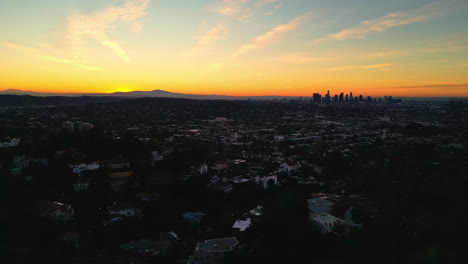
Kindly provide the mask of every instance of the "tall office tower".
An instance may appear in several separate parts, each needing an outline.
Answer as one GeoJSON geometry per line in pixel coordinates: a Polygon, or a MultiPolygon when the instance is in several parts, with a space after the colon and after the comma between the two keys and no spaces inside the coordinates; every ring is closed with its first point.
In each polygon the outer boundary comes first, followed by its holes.
{"type": "Polygon", "coordinates": [[[344,93],[340,93],[339,98],[339,102],[344,102],[344,93]]]}
{"type": "Polygon", "coordinates": [[[313,103],[320,103],[322,102],[322,98],[321,94],[317,93],[314,93],[313,96],[313,103]]]}
{"type": "Polygon", "coordinates": [[[388,100],[387,96],[384,96],[384,102],[387,103],[388,101],[388,100]]]}
{"type": "Polygon", "coordinates": [[[353,101],[353,94],[354,93],[350,92],[350,100],[353,101]]]}
{"type": "Polygon", "coordinates": [[[335,95],[334,98],[334,102],[338,102],[338,95],[335,95]]]}
{"type": "Polygon", "coordinates": [[[345,99],[346,103],[347,102],[349,101],[349,97],[348,94],[346,94],[345,99]]]}
{"type": "Polygon", "coordinates": [[[328,90],[327,94],[326,94],[324,102],[326,103],[330,103],[331,101],[330,95],[330,91],[328,90]]]}
{"type": "Polygon", "coordinates": [[[390,96],[388,98],[388,103],[391,103],[389,104],[393,103],[393,98],[394,97],[390,96]]]}
{"type": "Polygon", "coordinates": [[[363,96],[361,95],[359,95],[359,101],[363,101],[363,96]]]}
{"type": "Polygon", "coordinates": [[[369,96],[367,96],[367,102],[371,103],[372,102],[372,98],[369,96]]]}

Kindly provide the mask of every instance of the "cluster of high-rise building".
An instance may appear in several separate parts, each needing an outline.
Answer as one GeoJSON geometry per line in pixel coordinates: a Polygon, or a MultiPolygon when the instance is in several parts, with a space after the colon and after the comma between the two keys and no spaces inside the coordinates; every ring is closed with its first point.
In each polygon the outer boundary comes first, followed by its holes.
{"type": "Polygon", "coordinates": [[[351,92],[345,95],[344,93],[336,94],[333,96],[330,95],[330,91],[329,90],[325,96],[323,96],[319,93],[314,93],[312,101],[314,103],[356,103],[360,102],[375,103],[383,103],[388,104],[397,103],[401,103],[401,99],[395,99],[391,96],[385,96],[382,98],[373,98],[369,96],[365,97],[362,95],[357,96],[353,96],[353,93],[351,92]]]}

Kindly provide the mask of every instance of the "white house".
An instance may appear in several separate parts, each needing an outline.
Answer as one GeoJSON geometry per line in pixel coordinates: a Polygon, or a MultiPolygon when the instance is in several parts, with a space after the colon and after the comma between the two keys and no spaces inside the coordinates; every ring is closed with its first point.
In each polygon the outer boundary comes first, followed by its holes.
{"type": "Polygon", "coordinates": [[[21,138],[7,138],[6,141],[2,142],[0,142],[0,148],[6,148],[15,147],[19,145],[21,140],[19,139],[21,138]]]}
{"type": "Polygon", "coordinates": [[[240,232],[242,232],[249,228],[250,227],[252,223],[250,218],[245,219],[247,220],[237,220],[232,227],[232,228],[237,229],[239,229],[240,232]]]}
{"type": "Polygon", "coordinates": [[[263,213],[264,207],[260,206],[257,206],[257,207],[249,211],[249,213],[253,216],[261,216],[263,213]]]}
{"type": "Polygon", "coordinates": [[[321,214],[315,214],[310,216],[311,221],[318,230],[320,232],[324,234],[327,233],[334,232],[334,228],[338,225],[343,224],[346,222],[344,220],[327,213],[323,213],[321,214]]]}
{"type": "Polygon", "coordinates": [[[83,172],[88,171],[98,170],[102,167],[97,163],[96,162],[88,164],[73,165],[69,165],[70,168],[72,168],[74,174],[79,174],[80,176],[83,172]]]}
{"type": "Polygon", "coordinates": [[[203,164],[199,167],[198,172],[200,174],[207,174],[208,172],[208,165],[205,163],[203,164]]]}
{"type": "Polygon", "coordinates": [[[256,183],[260,185],[265,189],[267,189],[268,188],[270,183],[273,183],[275,186],[278,185],[278,180],[276,175],[271,175],[269,176],[262,177],[256,176],[255,179],[254,179],[256,183]]]}
{"type": "Polygon", "coordinates": [[[116,222],[121,220],[125,218],[139,217],[142,216],[142,212],[137,207],[132,204],[128,203],[124,203],[118,204],[114,203],[114,205],[108,207],[108,212],[111,217],[110,222],[116,222]]]}
{"type": "Polygon", "coordinates": [[[275,135],[274,138],[275,141],[279,142],[280,141],[284,141],[285,139],[285,137],[281,135],[275,135]]]}
{"type": "Polygon", "coordinates": [[[278,168],[279,173],[286,173],[291,174],[289,173],[294,172],[300,169],[301,167],[302,166],[298,163],[287,162],[283,162],[280,166],[279,170],[278,168]]]}

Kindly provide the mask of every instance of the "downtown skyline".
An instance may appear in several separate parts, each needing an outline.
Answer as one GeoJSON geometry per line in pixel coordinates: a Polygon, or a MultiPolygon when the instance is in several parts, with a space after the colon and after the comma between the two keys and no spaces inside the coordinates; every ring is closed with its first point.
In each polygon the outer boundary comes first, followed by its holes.
{"type": "Polygon", "coordinates": [[[277,95],[292,96],[310,96],[312,91],[325,94],[327,90],[353,90],[357,94],[364,94],[377,97],[392,94],[396,96],[468,96],[468,35],[466,14],[468,2],[460,0],[371,1],[367,0],[348,1],[228,0],[169,1],[161,0],[103,0],[59,1],[5,0],[0,3],[0,86],[0,90],[17,89],[41,92],[70,93],[101,93],[156,90],[160,89],[177,93],[243,96],[277,95]]]}

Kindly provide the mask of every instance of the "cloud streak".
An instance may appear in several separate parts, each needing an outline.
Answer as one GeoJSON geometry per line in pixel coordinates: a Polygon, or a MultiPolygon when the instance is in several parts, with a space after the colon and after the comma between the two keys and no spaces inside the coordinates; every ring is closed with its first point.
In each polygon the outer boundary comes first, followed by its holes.
{"type": "Polygon", "coordinates": [[[305,64],[317,62],[326,62],[336,60],[336,58],[327,56],[315,56],[314,54],[306,53],[289,53],[287,54],[282,55],[272,58],[273,62],[274,61],[291,64],[305,64]]]}
{"type": "Polygon", "coordinates": [[[286,34],[294,31],[300,27],[301,25],[315,17],[315,14],[310,12],[298,17],[291,20],[285,24],[279,25],[275,27],[269,31],[255,38],[249,43],[242,46],[234,53],[232,57],[236,58],[242,55],[252,52],[252,51],[264,48],[279,40],[286,34]]]}
{"type": "Polygon", "coordinates": [[[378,32],[383,32],[393,28],[411,24],[425,21],[446,14],[450,8],[447,8],[448,3],[453,1],[447,1],[445,2],[435,2],[424,5],[416,9],[409,11],[403,11],[391,13],[379,18],[362,22],[357,26],[342,30],[334,34],[330,34],[326,37],[315,41],[316,44],[329,41],[339,41],[351,39],[364,39],[370,34],[378,32]]]}
{"type": "Polygon", "coordinates": [[[282,1],[278,0],[224,0],[218,3],[214,9],[214,12],[218,14],[223,16],[234,17],[242,21],[246,21],[257,13],[258,10],[264,7],[269,5],[276,4],[276,9],[281,5],[282,1]]]}
{"type": "Polygon", "coordinates": [[[182,54],[182,56],[193,57],[198,56],[214,42],[225,39],[225,36],[227,32],[227,28],[221,23],[220,24],[201,35],[196,36],[195,38],[197,42],[196,46],[194,47],[189,51],[182,54]]]}
{"type": "Polygon", "coordinates": [[[325,70],[327,71],[341,71],[346,70],[365,69],[373,69],[383,71],[390,71],[390,67],[394,65],[390,63],[383,63],[381,64],[367,65],[361,66],[357,66],[353,65],[349,66],[344,66],[329,68],[325,70]]]}
{"type": "Polygon", "coordinates": [[[101,68],[85,64],[74,60],[66,59],[58,57],[48,55],[35,48],[11,42],[0,42],[0,46],[2,46],[33,57],[43,60],[56,63],[72,65],[79,68],[92,71],[100,71],[101,68]]]}
{"type": "Polygon", "coordinates": [[[128,61],[132,60],[121,44],[110,36],[110,32],[117,22],[128,24],[133,31],[137,32],[142,30],[143,25],[140,19],[147,14],[146,10],[150,7],[151,0],[125,0],[121,6],[112,6],[97,12],[89,14],[84,14],[76,13],[68,17],[66,25],[65,34],[66,41],[73,51],[76,58],[82,58],[86,52],[86,38],[94,39],[102,45],[108,48],[115,54],[124,60],[128,61]]]}

